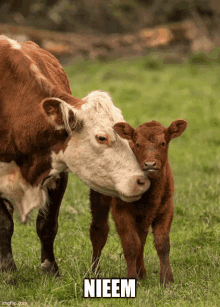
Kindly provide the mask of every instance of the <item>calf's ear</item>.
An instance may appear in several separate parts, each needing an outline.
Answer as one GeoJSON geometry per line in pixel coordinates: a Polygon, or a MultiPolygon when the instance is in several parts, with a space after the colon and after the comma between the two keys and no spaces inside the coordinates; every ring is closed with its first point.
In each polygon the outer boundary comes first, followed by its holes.
{"type": "Polygon", "coordinates": [[[122,122],[118,122],[120,123],[116,123],[113,128],[114,128],[114,129],[117,133],[121,137],[124,139],[131,140],[133,139],[135,129],[131,127],[128,123],[122,122]]]}
{"type": "Polygon", "coordinates": [[[168,132],[170,136],[170,140],[171,139],[178,137],[183,133],[187,126],[187,122],[184,120],[176,120],[175,122],[174,120],[168,128],[168,132]]]}
{"type": "Polygon", "coordinates": [[[73,111],[71,107],[65,101],[58,98],[53,97],[51,98],[47,98],[42,101],[41,104],[42,109],[43,113],[47,119],[55,128],[57,130],[65,129],[69,134],[71,133],[73,129],[75,129],[79,126],[81,125],[79,120],[77,120],[77,116],[73,111]]]}

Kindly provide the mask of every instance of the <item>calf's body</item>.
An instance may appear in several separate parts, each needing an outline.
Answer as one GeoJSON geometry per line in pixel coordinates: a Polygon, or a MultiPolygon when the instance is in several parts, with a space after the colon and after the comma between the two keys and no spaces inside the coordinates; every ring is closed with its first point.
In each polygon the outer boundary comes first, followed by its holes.
{"type": "Polygon", "coordinates": [[[92,221],[90,232],[90,236],[93,247],[93,270],[99,270],[99,260],[102,249],[106,242],[109,230],[108,223],[108,216],[110,209],[122,244],[124,254],[127,264],[127,278],[146,278],[146,271],[144,263],[144,245],[151,226],[154,238],[154,243],[160,262],[160,282],[165,285],[174,281],[171,267],[169,261],[170,244],[169,235],[174,213],[173,197],[174,191],[174,182],[172,173],[168,158],[168,146],[171,139],[180,135],[185,129],[187,125],[186,121],[182,120],[177,120],[171,124],[169,128],[165,128],[160,124],[154,121],[141,125],[135,130],[127,124],[121,123],[115,124],[115,130],[123,137],[130,140],[130,145],[134,152],[142,168],[148,176],[151,182],[150,187],[139,200],[129,203],[125,202],[118,198],[105,196],[95,191],[91,190],[90,194],[92,221]]]}

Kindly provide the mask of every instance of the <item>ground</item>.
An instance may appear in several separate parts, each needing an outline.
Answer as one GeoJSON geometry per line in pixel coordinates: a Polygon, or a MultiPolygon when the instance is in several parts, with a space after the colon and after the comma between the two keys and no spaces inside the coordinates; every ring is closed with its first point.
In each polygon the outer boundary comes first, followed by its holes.
{"type": "MultiPolygon", "coordinates": [[[[144,252],[148,279],[139,283],[136,299],[82,299],[84,277],[93,276],[91,268],[91,258],[92,248],[89,237],[89,229],[91,220],[88,196],[89,189],[73,175],[71,175],[59,217],[59,230],[55,242],[55,252],[61,275],[59,279],[40,274],[40,245],[35,229],[36,211],[27,225],[20,225],[16,217],[13,241],[14,258],[18,268],[18,274],[0,274],[0,297],[3,302],[28,302],[28,306],[146,306],[208,306],[219,306],[220,300],[219,287],[220,265],[220,194],[219,190],[220,176],[220,111],[219,104],[220,90],[219,85],[220,67],[218,63],[208,62],[198,65],[194,62],[175,65],[166,65],[161,62],[143,57],[139,59],[115,61],[107,63],[84,61],[66,68],[71,84],[73,94],[81,99],[91,90],[100,89],[109,91],[116,106],[120,107],[128,123],[134,127],[147,121],[156,120],[168,127],[174,119],[186,119],[189,125],[181,137],[170,142],[169,157],[175,180],[175,194],[174,198],[175,214],[171,230],[171,250],[170,259],[175,281],[173,285],[165,289],[159,285],[159,262],[153,244],[152,233],[148,237],[144,252]]],[[[109,238],[101,256],[101,277],[125,277],[127,272],[120,241],[111,218],[109,238]]]]}

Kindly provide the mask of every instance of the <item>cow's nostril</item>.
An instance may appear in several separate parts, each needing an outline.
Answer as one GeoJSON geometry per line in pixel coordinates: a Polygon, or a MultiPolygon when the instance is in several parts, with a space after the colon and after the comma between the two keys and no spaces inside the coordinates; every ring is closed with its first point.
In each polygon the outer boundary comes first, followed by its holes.
{"type": "Polygon", "coordinates": [[[146,181],[145,179],[139,179],[141,178],[137,179],[137,184],[139,185],[143,185],[147,182],[146,181]]]}
{"type": "Polygon", "coordinates": [[[156,162],[144,162],[145,166],[148,167],[155,167],[156,166],[156,162]]]}
{"type": "Polygon", "coordinates": [[[150,180],[145,176],[140,176],[142,175],[138,176],[135,179],[136,184],[134,189],[133,192],[134,195],[140,195],[144,193],[150,186],[150,180]]]}

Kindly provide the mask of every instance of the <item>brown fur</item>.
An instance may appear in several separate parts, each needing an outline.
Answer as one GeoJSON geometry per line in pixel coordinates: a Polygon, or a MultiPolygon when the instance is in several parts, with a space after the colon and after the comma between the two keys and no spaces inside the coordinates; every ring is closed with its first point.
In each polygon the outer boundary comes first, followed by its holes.
{"type": "Polygon", "coordinates": [[[150,188],[145,192],[140,200],[130,203],[125,202],[118,198],[108,197],[91,190],[90,197],[91,204],[92,222],[90,230],[90,236],[93,247],[93,270],[99,270],[99,266],[98,262],[103,248],[106,242],[109,230],[108,223],[108,215],[110,208],[121,241],[127,265],[127,278],[146,278],[146,272],[143,253],[146,240],[150,227],[152,227],[154,238],[154,244],[160,260],[160,282],[165,285],[174,281],[172,271],[169,262],[169,254],[170,248],[169,235],[174,213],[173,199],[174,189],[174,182],[172,173],[168,158],[168,146],[171,139],[180,135],[186,129],[187,123],[183,120],[179,120],[172,122],[169,128],[166,128],[158,122],[154,121],[141,125],[135,130],[126,123],[119,123],[115,125],[115,131],[123,138],[130,140],[130,145],[136,156],[143,170],[145,170],[151,182],[150,188]],[[149,163],[154,163],[157,170],[150,172],[144,162],[149,163]]]}
{"type": "MultiPolygon", "coordinates": [[[[1,120],[0,131],[0,162],[8,162],[15,161],[21,171],[22,176],[21,180],[25,179],[27,183],[38,186],[48,177],[51,169],[51,150],[57,153],[62,149],[64,149],[68,141],[68,132],[64,129],[56,130],[53,124],[46,120],[42,104],[46,101],[51,101],[51,108],[53,104],[51,97],[59,98],[78,109],[85,103],[81,100],[72,96],[68,79],[63,69],[57,60],[48,52],[40,48],[36,44],[31,42],[21,43],[16,43],[4,36],[0,36],[0,72],[1,76],[0,91],[0,116],[1,120]]],[[[68,173],[60,173],[60,177],[55,179],[56,183],[56,188],[48,187],[48,195],[50,200],[47,204],[47,210],[40,209],[38,214],[36,226],[38,235],[41,241],[41,267],[44,268],[44,262],[48,263],[46,271],[59,275],[58,268],[55,258],[53,248],[53,244],[58,228],[58,217],[60,205],[66,188],[68,177],[68,173]]],[[[11,239],[14,230],[13,215],[13,207],[8,201],[2,198],[0,192],[0,271],[16,271],[17,269],[12,254],[11,239]]],[[[74,115],[70,111],[69,116],[71,128],[79,131],[82,126],[83,122],[76,122],[74,115]]],[[[57,122],[62,124],[59,117],[57,122]]]]}
{"type": "Polygon", "coordinates": [[[68,136],[65,129],[55,130],[53,125],[45,119],[41,106],[43,100],[53,97],[61,99],[79,109],[84,102],[80,99],[76,98],[71,95],[71,91],[68,79],[63,69],[57,60],[51,54],[32,42],[20,43],[21,49],[14,49],[7,37],[1,36],[0,45],[0,72],[1,76],[0,91],[0,112],[1,116],[0,137],[0,161],[5,162],[9,162],[13,160],[19,165],[23,177],[31,184],[38,184],[40,172],[50,169],[50,159],[51,148],[56,147],[56,151],[60,149],[65,143],[68,136]],[[38,69],[32,70],[32,65],[38,69]]]}

